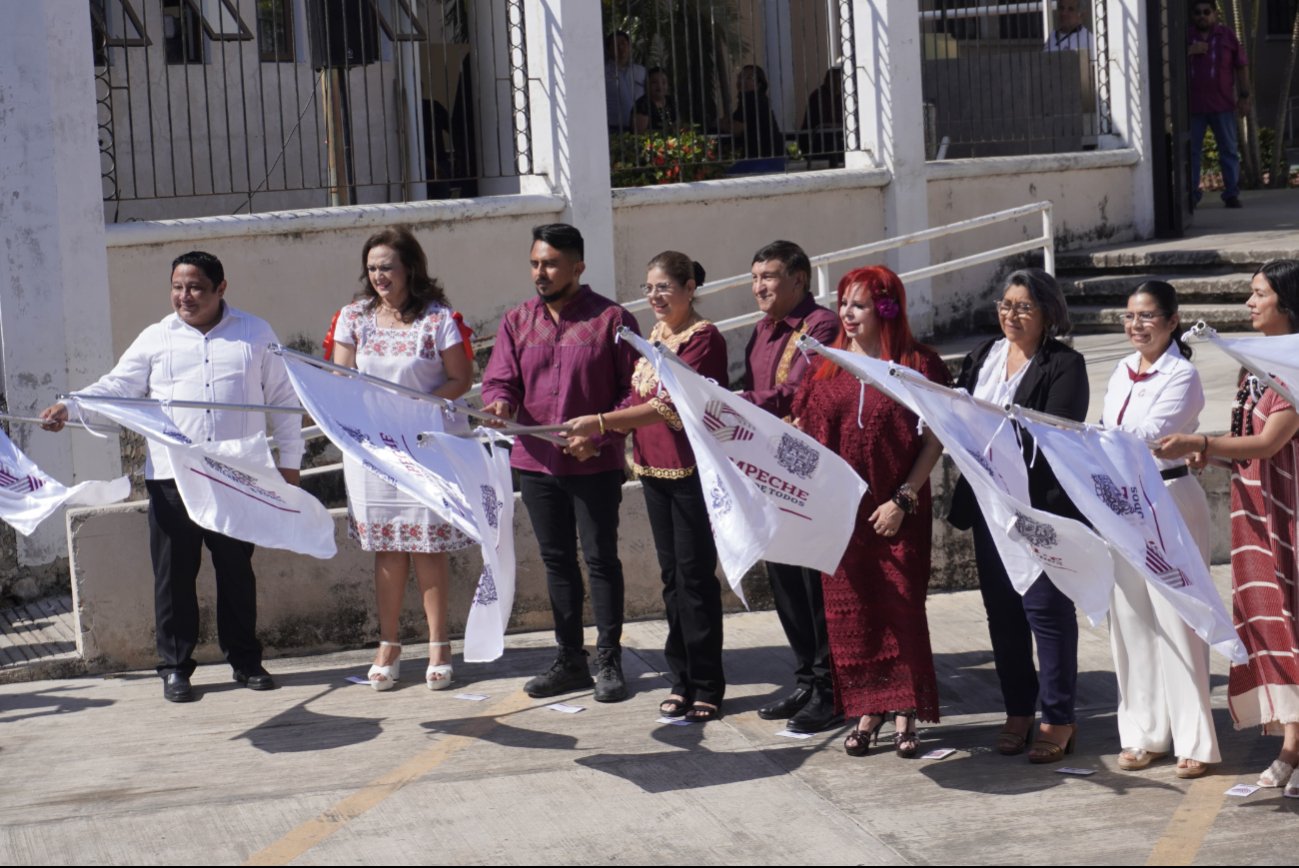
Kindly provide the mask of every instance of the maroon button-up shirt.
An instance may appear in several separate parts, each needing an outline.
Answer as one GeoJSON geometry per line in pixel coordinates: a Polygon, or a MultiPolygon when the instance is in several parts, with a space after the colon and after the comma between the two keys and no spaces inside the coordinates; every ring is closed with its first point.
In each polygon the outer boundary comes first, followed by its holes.
{"type": "MultiPolygon", "coordinates": [[[[560,310],[558,321],[551,317],[539,295],[506,313],[500,324],[495,344],[481,383],[484,404],[503,401],[516,411],[516,422],[521,425],[555,425],[577,416],[611,411],[627,398],[637,353],[626,343],[615,343],[617,327],[625,325],[639,334],[636,320],[623,307],[582,285],[577,295],[560,310]]],[[[584,462],[564,453],[561,446],[526,435],[516,439],[510,463],[517,470],[562,475],[585,475],[624,467],[624,437],[612,433],[593,438],[601,452],[584,462]]]]}
{"type": "Polygon", "coordinates": [[[1207,43],[1207,53],[1188,56],[1188,78],[1189,106],[1191,114],[1212,114],[1235,111],[1237,104],[1235,77],[1238,71],[1247,65],[1245,53],[1233,31],[1224,25],[1218,24],[1205,34],[1194,27],[1188,29],[1188,46],[1198,42],[1207,43]]]}
{"type": "Polygon", "coordinates": [[[787,374],[782,382],[777,383],[779,369],[790,338],[802,327],[804,333],[826,344],[837,336],[840,322],[834,312],[817,304],[809,292],[782,320],[765,318],[757,323],[746,348],[746,367],[742,397],[781,418],[789,415],[795,393],[809,363],[802,352],[794,349],[787,374]]]}

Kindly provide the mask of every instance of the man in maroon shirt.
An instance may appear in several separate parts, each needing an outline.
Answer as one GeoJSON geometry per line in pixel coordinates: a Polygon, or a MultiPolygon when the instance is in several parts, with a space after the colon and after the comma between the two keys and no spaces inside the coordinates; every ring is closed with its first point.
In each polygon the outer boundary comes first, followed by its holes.
{"type": "Polygon", "coordinates": [[[1240,158],[1238,149],[1236,112],[1248,112],[1250,98],[1244,51],[1231,29],[1219,23],[1216,0],[1195,0],[1192,7],[1192,27],[1188,29],[1188,80],[1191,146],[1191,193],[1196,204],[1201,199],[1200,180],[1201,157],[1206,128],[1212,128],[1217,145],[1224,186],[1222,197],[1227,208],[1241,208],[1239,196],[1240,158]]]}
{"type": "MultiPolygon", "coordinates": [[[[788,417],[795,393],[809,362],[796,348],[797,338],[805,333],[827,344],[838,334],[839,322],[835,313],[817,304],[809,292],[811,264],[804,250],[790,241],[775,241],[761,248],[752,259],[753,294],[765,318],[758,322],[747,346],[743,397],[779,417],[788,417]]],[[[819,572],[800,567],[768,562],[767,567],[778,615],[796,658],[797,689],[790,695],[758,710],[763,719],[788,719],[790,731],[818,732],[837,721],[831,678],[830,655],[819,572]]]]}
{"type": "MultiPolygon", "coordinates": [[[[618,513],[624,479],[624,437],[611,431],[591,438],[571,437],[565,447],[534,437],[520,437],[512,449],[511,464],[519,473],[521,495],[532,524],[546,570],[559,653],[549,670],[524,684],[529,696],[546,697],[592,686],[583,640],[583,579],[576,560],[579,537],[590,577],[592,605],[598,629],[594,698],[603,702],[622,701],[628,694],[620,663],[624,583],[617,547],[618,513]]],[[[584,241],[578,229],[563,223],[534,227],[530,261],[536,296],[506,313],[500,324],[495,345],[483,378],[482,395],[486,412],[523,425],[556,425],[578,416],[611,411],[628,396],[636,355],[628,344],[614,342],[619,325],[638,331],[635,319],[622,307],[579,283],[584,267],[584,241]]]]}

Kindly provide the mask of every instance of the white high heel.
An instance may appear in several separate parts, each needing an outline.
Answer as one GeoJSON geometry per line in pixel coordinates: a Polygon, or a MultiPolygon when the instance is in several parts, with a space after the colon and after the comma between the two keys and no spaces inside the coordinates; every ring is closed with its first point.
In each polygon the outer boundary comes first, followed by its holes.
{"type": "MultiPolygon", "coordinates": [[[[453,679],[453,667],[451,662],[443,664],[430,664],[426,670],[425,676],[426,686],[431,690],[442,690],[450,687],[453,679]]],[[[432,661],[434,648],[443,647],[450,648],[451,643],[447,641],[442,642],[429,642],[430,651],[429,657],[432,661]]]]}
{"type": "Polygon", "coordinates": [[[380,648],[387,647],[397,647],[399,656],[388,666],[372,665],[368,671],[367,677],[373,689],[377,691],[384,691],[393,688],[399,679],[400,665],[400,655],[401,643],[380,640],[380,648]]]}

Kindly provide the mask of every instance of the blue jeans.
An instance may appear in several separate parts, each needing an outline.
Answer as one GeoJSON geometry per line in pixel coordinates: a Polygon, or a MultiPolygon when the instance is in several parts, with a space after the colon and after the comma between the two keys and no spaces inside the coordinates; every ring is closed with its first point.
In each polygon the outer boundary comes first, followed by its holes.
{"type": "Polygon", "coordinates": [[[1240,157],[1238,146],[1236,117],[1234,110],[1229,112],[1190,114],[1191,154],[1190,178],[1192,196],[1197,202],[1201,196],[1200,185],[1201,159],[1206,128],[1212,128],[1217,144],[1224,185],[1223,200],[1239,197],[1240,157]]]}

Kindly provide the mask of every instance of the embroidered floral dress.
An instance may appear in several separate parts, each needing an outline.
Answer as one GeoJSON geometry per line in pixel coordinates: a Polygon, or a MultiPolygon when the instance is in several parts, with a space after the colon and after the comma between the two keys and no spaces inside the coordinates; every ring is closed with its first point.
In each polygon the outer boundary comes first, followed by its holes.
{"type": "MultiPolygon", "coordinates": [[[[463,342],[450,309],[431,303],[408,328],[380,328],[376,311],[367,311],[364,300],[343,307],[334,331],[335,343],[355,346],[357,370],[430,394],[447,380],[440,352],[463,342]]],[[[454,527],[441,521],[437,514],[344,456],[344,475],[348,497],[350,536],[361,544],[363,551],[391,551],[429,553],[451,551],[469,546],[472,542],[454,527]]]]}
{"type": "MultiPolygon", "coordinates": [[[[842,456],[871,487],[860,504],[853,536],[836,572],[821,575],[837,705],[849,716],[915,709],[920,721],[939,721],[936,679],[925,609],[931,562],[932,504],[929,484],[919,488],[916,512],[905,516],[896,536],[885,538],[875,532],[868,517],[903,484],[922,448],[916,416],[879,391],[845,373],[828,380],[817,380],[809,371],[795,396],[793,413],[805,432],[842,456]]],[[[945,385],[950,380],[944,362],[932,351],[922,351],[918,369],[929,379],[945,385]]]]}

